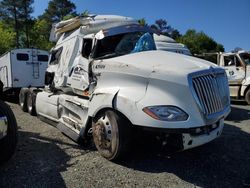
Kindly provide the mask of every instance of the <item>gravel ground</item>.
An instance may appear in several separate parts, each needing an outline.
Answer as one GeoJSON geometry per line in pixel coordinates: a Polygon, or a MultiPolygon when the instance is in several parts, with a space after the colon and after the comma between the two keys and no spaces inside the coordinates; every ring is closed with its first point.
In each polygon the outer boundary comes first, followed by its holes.
{"type": "Polygon", "coordinates": [[[250,187],[250,107],[240,102],[232,104],[232,111],[227,119],[223,133],[221,137],[210,143],[200,147],[190,150],[173,154],[169,154],[163,149],[159,147],[141,147],[126,160],[119,163],[110,162],[101,157],[94,148],[83,148],[76,144],[53,127],[45,123],[34,117],[22,112],[17,104],[9,103],[16,116],[19,128],[19,140],[16,153],[10,161],[0,167],[0,187],[71,187],[156,187],[250,187]]]}

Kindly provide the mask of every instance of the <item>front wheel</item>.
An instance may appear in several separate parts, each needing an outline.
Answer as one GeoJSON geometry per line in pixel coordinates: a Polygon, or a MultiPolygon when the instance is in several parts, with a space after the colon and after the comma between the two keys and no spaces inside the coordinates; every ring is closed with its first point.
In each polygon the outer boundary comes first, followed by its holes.
{"type": "Polygon", "coordinates": [[[130,133],[131,126],[127,119],[123,117],[119,114],[118,113],[111,110],[105,110],[107,111],[101,113],[95,118],[94,119],[92,123],[93,137],[94,142],[97,149],[101,155],[105,158],[109,160],[115,160],[126,156],[124,155],[128,152],[130,144],[130,133]]]}
{"type": "Polygon", "coordinates": [[[245,95],[245,100],[248,104],[249,106],[250,104],[250,89],[248,89],[245,95]]]}
{"type": "Polygon", "coordinates": [[[2,101],[0,101],[0,163],[1,163],[9,159],[13,154],[15,150],[17,142],[17,125],[15,117],[12,111],[9,106],[2,101]]]}

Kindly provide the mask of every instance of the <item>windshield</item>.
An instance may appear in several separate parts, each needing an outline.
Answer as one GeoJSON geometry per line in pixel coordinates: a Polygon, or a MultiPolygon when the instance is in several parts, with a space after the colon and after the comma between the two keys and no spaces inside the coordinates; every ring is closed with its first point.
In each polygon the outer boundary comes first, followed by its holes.
{"type": "Polygon", "coordinates": [[[115,57],[132,53],[135,53],[143,51],[156,50],[156,47],[152,36],[150,33],[138,32],[134,32],[132,33],[128,33],[111,36],[106,37],[100,40],[98,40],[95,51],[93,57],[93,58],[97,59],[101,59],[115,57]]]}
{"type": "Polygon", "coordinates": [[[250,54],[248,53],[243,53],[241,54],[240,55],[240,56],[246,65],[250,65],[250,54]]]}

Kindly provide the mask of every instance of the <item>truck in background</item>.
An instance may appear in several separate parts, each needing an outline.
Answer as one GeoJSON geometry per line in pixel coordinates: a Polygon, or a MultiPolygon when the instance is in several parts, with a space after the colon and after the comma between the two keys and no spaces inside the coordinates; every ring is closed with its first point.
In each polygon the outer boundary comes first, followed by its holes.
{"type": "Polygon", "coordinates": [[[161,50],[173,52],[182,54],[187,55],[192,55],[190,51],[184,44],[178,43],[173,39],[167,36],[163,35],[153,34],[157,50],[161,50]]]}
{"type": "Polygon", "coordinates": [[[45,74],[45,89],[22,88],[20,95],[28,91],[32,95],[31,100],[26,100],[29,111],[35,111],[40,118],[55,126],[65,134],[77,142],[93,137],[94,142],[100,154],[108,160],[114,160],[125,156],[133,142],[132,138],[135,133],[142,134],[145,130],[159,133],[169,146],[174,146],[178,150],[189,149],[212,141],[222,133],[224,120],[230,111],[230,99],[226,74],[223,69],[207,61],[192,57],[164,51],[157,50],[153,37],[154,31],[147,27],[139,25],[136,19],[127,17],[108,15],[95,15],[88,17],[79,17],[55,24],[50,38],[57,42],[55,47],[51,51],[47,70],[45,74]]]}
{"type": "Polygon", "coordinates": [[[37,49],[33,48],[25,49],[14,49],[4,54],[0,58],[0,83],[0,93],[3,95],[7,93],[14,93],[18,95],[21,88],[24,87],[44,87],[44,78],[48,60],[49,54],[47,51],[37,49]]]}
{"type": "Polygon", "coordinates": [[[197,55],[196,56],[213,62],[219,66],[224,68],[227,74],[229,82],[230,94],[231,98],[234,99],[241,100],[245,100],[250,106],[250,52],[245,51],[243,50],[239,50],[241,51],[210,53],[205,53],[197,55]]]}

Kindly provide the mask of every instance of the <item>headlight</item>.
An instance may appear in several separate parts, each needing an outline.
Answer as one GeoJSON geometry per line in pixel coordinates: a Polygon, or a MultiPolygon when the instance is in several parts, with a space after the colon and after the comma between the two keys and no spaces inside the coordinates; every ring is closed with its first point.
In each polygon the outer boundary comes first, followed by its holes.
{"type": "Polygon", "coordinates": [[[155,119],[165,121],[184,121],[188,119],[188,114],[179,108],[175,106],[151,106],[143,108],[143,111],[150,116],[155,119]]]}

